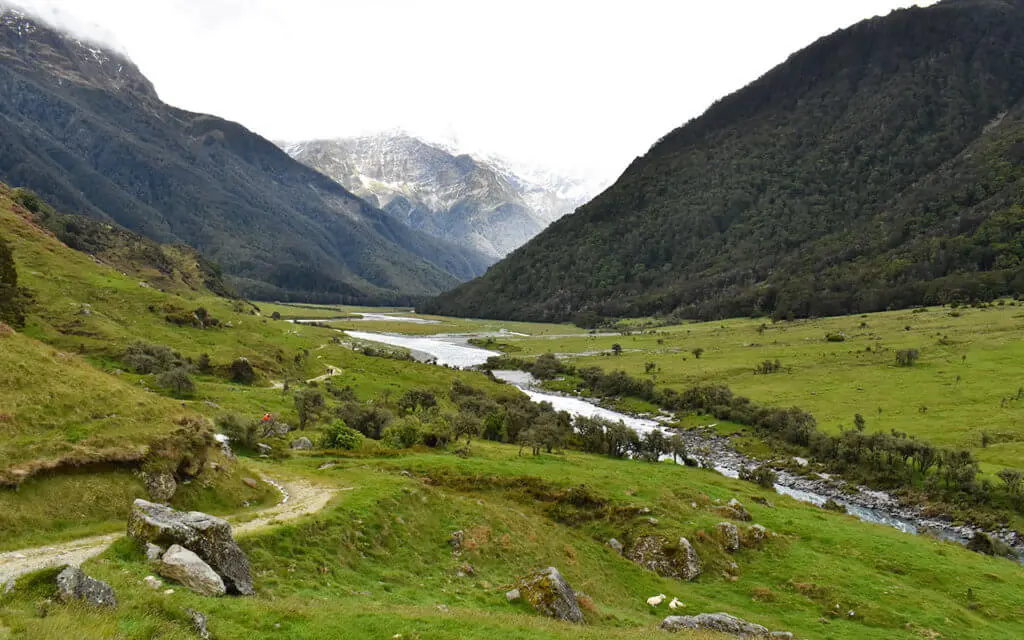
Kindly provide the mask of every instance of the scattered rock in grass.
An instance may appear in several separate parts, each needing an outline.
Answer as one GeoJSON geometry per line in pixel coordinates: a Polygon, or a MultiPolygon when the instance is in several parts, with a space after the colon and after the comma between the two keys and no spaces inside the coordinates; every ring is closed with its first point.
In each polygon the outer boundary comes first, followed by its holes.
{"type": "Polygon", "coordinates": [[[662,621],[660,628],[672,632],[676,632],[684,630],[701,630],[718,632],[740,638],[762,638],[781,637],[783,636],[771,636],[767,628],[741,619],[726,613],[707,613],[694,616],[669,616],[662,621]]]}
{"type": "Polygon", "coordinates": [[[105,582],[93,579],[85,574],[79,567],[67,566],[57,577],[56,581],[58,593],[61,600],[66,603],[76,600],[82,601],[90,605],[101,607],[117,607],[117,601],[113,589],[105,582]]]}
{"type": "Polygon", "coordinates": [[[747,530],[747,540],[753,545],[758,545],[768,538],[768,532],[765,527],[759,524],[752,524],[747,530]]]}
{"type": "Polygon", "coordinates": [[[269,457],[273,450],[271,446],[264,443],[257,443],[256,445],[257,451],[261,457],[269,457]]]}
{"type": "Polygon", "coordinates": [[[648,518],[648,523],[653,526],[657,526],[659,522],[656,518],[652,517],[648,518]]]}
{"type": "Polygon", "coordinates": [[[740,546],[740,541],[739,530],[737,526],[730,522],[721,522],[715,526],[724,549],[730,552],[735,552],[739,550],[740,546]]]}
{"type": "Polygon", "coordinates": [[[752,521],[752,516],[737,499],[733,498],[725,506],[716,507],[717,512],[731,519],[743,521],[752,521]]]}
{"type": "Polygon", "coordinates": [[[258,488],[259,482],[253,478],[245,477],[247,478],[242,478],[242,482],[251,488],[258,488]]]}
{"type": "Polygon", "coordinates": [[[753,498],[754,502],[773,509],[775,508],[774,504],[766,498],[758,496],[758,497],[753,498]]]}
{"type": "Polygon", "coordinates": [[[2,594],[6,595],[12,592],[15,588],[16,582],[15,584],[15,579],[11,578],[4,582],[2,589],[2,594]]]}
{"type": "Polygon", "coordinates": [[[159,579],[152,575],[148,575],[143,579],[143,583],[149,588],[155,591],[159,590],[163,585],[163,584],[159,579]]]}
{"type": "Polygon", "coordinates": [[[769,638],[776,640],[793,640],[794,636],[791,632],[785,631],[774,631],[769,634],[769,638]]]}
{"type": "Polygon", "coordinates": [[[177,483],[173,475],[166,471],[158,471],[156,472],[147,472],[143,473],[143,480],[149,495],[153,501],[163,503],[169,502],[173,497],[177,489],[177,483]]]}
{"type": "Polygon", "coordinates": [[[517,601],[521,598],[521,592],[517,587],[505,593],[508,602],[512,602],[517,601]]]}
{"type": "Polygon", "coordinates": [[[522,595],[540,614],[559,620],[577,623],[583,623],[584,619],[574,592],[566,580],[555,567],[549,567],[541,571],[536,572],[520,581],[518,589],[522,595]]]}
{"type": "Polygon", "coordinates": [[[623,555],[624,551],[623,545],[615,538],[612,538],[607,541],[607,545],[620,555],[623,555]]]}
{"type": "Polygon", "coordinates": [[[452,533],[448,541],[449,544],[452,548],[454,554],[459,554],[462,550],[465,537],[464,531],[459,530],[452,533]]]}
{"type": "Polygon", "coordinates": [[[313,444],[307,437],[303,436],[291,442],[291,448],[294,450],[309,450],[313,448],[313,444]]]}
{"type": "Polygon", "coordinates": [[[460,567],[459,573],[461,577],[468,576],[475,576],[476,572],[475,568],[471,564],[467,563],[463,563],[460,567]]]}
{"type": "Polygon", "coordinates": [[[190,608],[185,611],[191,618],[195,632],[200,640],[212,640],[212,636],[207,627],[208,621],[207,617],[203,614],[190,608]]]}
{"type": "Polygon", "coordinates": [[[129,517],[127,530],[130,537],[144,543],[179,545],[193,552],[213,569],[222,579],[228,593],[251,595],[255,593],[252,582],[249,560],[232,537],[230,524],[225,520],[200,512],[180,512],[168,507],[139,499],[134,502],[129,517]]]}
{"type": "Polygon", "coordinates": [[[702,570],[702,563],[691,543],[685,538],[680,538],[678,544],[673,544],[666,538],[662,536],[645,536],[638,538],[626,556],[630,560],[639,565],[664,577],[668,577],[687,581],[691,581],[700,575],[702,570]]]}
{"type": "Polygon", "coordinates": [[[207,596],[216,597],[224,595],[226,590],[223,580],[213,569],[196,554],[179,545],[172,545],[163,556],[158,570],[162,576],[175,581],[197,593],[207,596]]]}
{"type": "Polygon", "coordinates": [[[150,543],[146,543],[146,553],[147,561],[152,562],[158,562],[164,554],[165,549],[157,545],[150,543]]]}

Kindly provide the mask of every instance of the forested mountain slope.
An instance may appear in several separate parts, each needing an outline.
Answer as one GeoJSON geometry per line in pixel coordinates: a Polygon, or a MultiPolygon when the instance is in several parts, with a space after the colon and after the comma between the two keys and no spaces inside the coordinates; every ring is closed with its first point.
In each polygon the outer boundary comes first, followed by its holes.
{"type": "Polygon", "coordinates": [[[1024,292],[1024,1],[948,0],[928,8],[915,8],[868,20],[817,41],[747,87],[713,105],[704,115],[667,135],[627,169],[616,184],[592,202],[558,222],[481,277],[423,306],[426,311],[450,314],[558,321],[580,315],[622,316],[673,313],[680,317],[709,318],[751,314],[830,315],[1024,292]]]}
{"type": "Polygon", "coordinates": [[[489,260],[482,255],[415,231],[359,199],[333,181],[295,161],[270,142],[235,123],[170,107],[160,100],[151,84],[128,59],[56,32],[16,11],[0,7],[0,180],[35,190],[59,210],[113,221],[162,243],[185,242],[220,264],[239,293],[252,297],[333,301],[397,302],[442,291],[483,271],[489,260]]]}

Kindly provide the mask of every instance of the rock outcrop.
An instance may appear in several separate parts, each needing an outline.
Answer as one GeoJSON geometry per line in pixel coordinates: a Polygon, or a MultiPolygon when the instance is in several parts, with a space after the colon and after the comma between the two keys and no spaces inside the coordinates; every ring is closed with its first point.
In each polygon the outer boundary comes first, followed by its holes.
{"type": "Polygon", "coordinates": [[[294,450],[308,450],[313,449],[313,444],[308,437],[303,436],[291,442],[291,448],[294,450]]]}
{"type": "Polygon", "coordinates": [[[177,490],[177,483],[174,477],[171,473],[164,471],[148,472],[143,473],[143,480],[149,495],[153,501],[164,503],[170,502],[177,490]]]}
{"type": "Polygon", "coordinates": [[[232,537],[230,524],[224,520],[201,512],[180,512],[168,507],[139,499],[133,504],[128,522],[128,535],[142,543],[150,543],[169,546],[177,544],[193,552],[211,567],[222,579],[228,593],[247,595],[254,595],[249,560],[232,537]]]}
{"type": "Polygon", "coordinates": [[[722,522],[715,526],[720,540],[724,549],[730,552],[735,552],[739,550],[740,546],[740,536],[738,527],[734,524],[730,522],[722,522]]]}
{"type": "Polygon", "coordinates": [[[632,547],[626,555],[628,559],[637,564],[664,577],[668,577],[687,581],[691,581],[699,576],[702,570],[702,563],[696,551],[686,538],[680,538],[678,544],[673,544],[666,538],[662,536],[645,536],[637,539],[632,547]]]}
{"type": "Polygon", "coordinates": [[[768,629],[760,625],[754,624],[726,613],[712,613],[693,616],[669,616],[662,621],[659,628],[672,632],[677,632],[683,630],[699,630],[712,631],[732,635],[739,638],[770,638],[768,629]]]}
{"type": "Polygon", "coordinates": [[[540,614],[559,620],[577,623],[583,623],[584,619],[574,592],[566,580],[555,567],[549,567],[541,571],[536,572],[519,581],[518,591],[540,614]]]}
{"type": "Polygon", "coordinates": [[[197,593],[207,596],[218,597],[227,593],[223,580],[213,569],[196,554],[179,545],[172,545],[162,557],[159,567],[159,573],[164,577],[175,581],[197,593]]]}
{"type": "Polygon", "coordinates": [[[56,581],[59,598],[65,603],[77,600],[82,601],[90,605],[100,607],[117,607],[117,601],[113,589],[105,582],[94,579],[86,575],[79,567],[67,566],[57,577],[56,581]]]}

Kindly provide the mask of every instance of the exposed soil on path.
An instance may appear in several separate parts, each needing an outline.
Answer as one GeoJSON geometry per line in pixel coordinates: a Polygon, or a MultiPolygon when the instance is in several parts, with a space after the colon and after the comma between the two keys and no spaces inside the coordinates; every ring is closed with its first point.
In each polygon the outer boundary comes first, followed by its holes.
{"type": "MultiPolygon", "coordinates": [[[[5,583],[19,576],[46,568],[68,565],[78,565],[102,552],[123,535],[119,532],[38,547],[0,553],[0,592],[5,583]]],[[[304,480],[291,480],[280,483],[264,476],[263,480],[276,487],[282,493],[282,501],[256,513],[254,517],[233,526],[233,533],[237,536],[261,530],[320,511],[338,491],[350,490],[320,485],[304,480]]]]}

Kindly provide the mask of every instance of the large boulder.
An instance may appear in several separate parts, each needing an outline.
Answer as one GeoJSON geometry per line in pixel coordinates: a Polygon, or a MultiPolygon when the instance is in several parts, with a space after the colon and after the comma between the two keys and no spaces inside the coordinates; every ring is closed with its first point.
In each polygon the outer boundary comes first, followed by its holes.
{"type": "Polygon", "coordinates": [[[670,616],[664,619],[660,626],[661,629],[672,632],[677,632],[683,630],[699,630],[712,631],[730,635],[740,638],[770,638],[768,629],[760,625],[754,624],[725,613],[712,613],[693,616],[670,616]]]}
{"type": "Polygon", "coordinates": [[[575,593],[565,579],[555,567],[549,567],[541,571],[536,572],[519,581],[518,590],[523,597],[541,614],[556,619],[576,623],[584,623],[584,618],[578,604],[575,593]]]}
{"type": "Polygon", "coordinates": [[[56,581],[59,598],[65,603],[78,600],[94,606],[103,607],[116,607],[117,601],[113,589],[106,583],[87,576],[79,567],[67,566],[57,577],[56,581]]]}
{"type": "Polygon", "coordinates": [[[166,471],[158,471],[156,472],[147,472],[143,473],[143,480],[148,493],[152,500],[162,503],[167,503],[172,499],[177,489],[177,483],[173,475],[166,471]]]}
{"type": "Polygon", "coordinates": [[[137,499],[132,507],[128,522],[128,535],[142,543],[151,543],[166,546],[177,544],[195,553],[221,577],[228,593],[251,595],[255,593],[248,559],[232,537],[230,524],[224,520],[201,512],[179,512],[169,507],[137,499]]]}
{"type": "Polygon", "coordinates": [[[308,437],[303,436],[298,438],[291,443],[291,448],[294,450],[308,450],[313,449],[313,444],[308,437]]]}
{"type": "Polygon", "coordinates": [[[664,536],[644,536],[637,539],[626,556],[631,561],[662,576],[688,581],[692,581],[700,575],[702,570],[702,563],[691,543],[685,538],[680,538],[678,543],[674,544],[664,536]]]}
{"type": "Polygon", "coordinates": [[[157,571],[164,577],[175,581],[197,593],[208,596],[217,597],[224,595],[226,590],[223,580],[213,569],[196,554],[179,545],[172,545],[163,555],[157,571]]]}
{"type": "Polygon", "coordinates": [[[735,552],[739,550],[740,546],[740,536],[738,527],[734,524],[730,522],[720,522],[716,527],[717,533],[724,549],[730,552],[735,552]]]}

